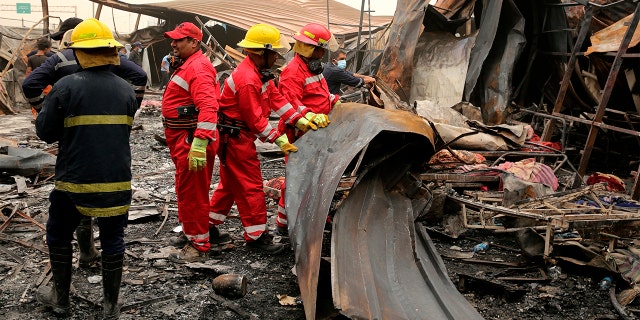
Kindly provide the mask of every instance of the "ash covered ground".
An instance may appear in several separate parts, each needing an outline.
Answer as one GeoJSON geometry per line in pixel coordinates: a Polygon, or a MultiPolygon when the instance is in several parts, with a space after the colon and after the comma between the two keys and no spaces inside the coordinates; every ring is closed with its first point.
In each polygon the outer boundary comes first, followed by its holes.
{"type": "MultiPolygon", "coordinates": [[[[277,296],[299,297],[296,277],[292,273],[294,258],[291,249],[273,257],[245,247],[241,235],[242,229],[235,210],[221,228],[234,237],[234,249],[211,257],[207,264],[213,268],[190,268],[164,258],[172,249],[167,240],[176,235],[171,230],[178,225],[173,182],[173,167],[167,148],[156,139],[162,130],[158,107],[146,106],[136,117],[131,137],[133,164],[134,208],[153,208],[159,212],[167,208],[168,218],[162,229],[155,235],[163,220],[161,215],[132,221],[126,230],[127,252],[121,292],[125,300],[126,310],[122,312],[121,319],[305,319],[302,305],[281,305],[277,296]],[[212,280],[222,273],[242,274],[248,279],[248,293],[240,299],[213,299],[212,280]]],[[[610,302],[608,291],[598,290],[599,275],[565,266],[557,279],[543,281],[519,282],[497,281],[496,277],[505,275],[509,271],[503,266],[473,263],[458,258],[447,258],[452,251],[468,252],[480,240],[517,248],[513,235],[475,231],[467,233],[463,239],[452,239],[430,232],[436,248],[445,256],[443,261],[454,284],[459,285],[462,274],[507,285],[511,291],[505,293],[498,289],[468,284],[460,289],[468,301],[487,319],[617,319],[618,315],[610,302]]],[[[0,235],[0,298],[0,319],[57,319],[34,299],[38,283],[46,280],[44,273],[49,256],[37,248],[44,249],[44,232],[25,219],[15,219],[0,235]],[[8,252],[20,257],[23,262],[17,262],[8,252]]],[[[100,273],[99,266],[89,269],[73,269],[72,319],[101,319],[102,283],[91,284],[100,273]]],[[[34,182],[32,177],[27,194],[19,195],[14,191],[0,193],[0,201],[6,217],[17,204],[43,225],[46,221],[49,192],[53,186],[52,180],[34,182]]],[[[29,125],[30,113],[23,108],[19,115],[0,116],[1,135],[5,138],[27,143],[28,147],[44,149],[50,147],[37,139],[33,125],[29,125]]],[[[547,268],[544,264],[529,261],[517,252],[493,246],[486,253],[475,255],[475,259],[501,263],[508,262],[519,263],[530,271],[518,271],[519,276],[539,277],[539,270],[547,268]]],[[[261,157],[264,180],[284,175],[284,163],[277,154],[272,157],[261,157]]],[[[266,197],[269,213],[269,227],[273,229],[277,202],[266,197]]],[[[11,184],[13,179],[3,174],[1,184],[11,184]]],[[[213,185],[219,180],[214,172],[213,185]]],[[[281,242],[288,244],[288,238],[281,238],[281,242]]]]}

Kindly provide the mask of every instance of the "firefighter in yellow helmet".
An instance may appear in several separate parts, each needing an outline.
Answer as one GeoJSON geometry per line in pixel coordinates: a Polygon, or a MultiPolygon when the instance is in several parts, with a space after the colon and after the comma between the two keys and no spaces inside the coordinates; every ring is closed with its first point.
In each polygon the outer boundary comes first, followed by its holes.
{"type": "Polygon", "coordinates": [[[77,61],[83,70],[61,79],[53,87],[36,119],[36,131],[39,138],[48,143],[58,142],[59,148],[55,172],[55,187],[51,194],[46,238],[53,277],[53,286],[40,288],[36,300],[53,309],[56,314],[68,314],[70,310],[69,293],[72,271],[72,249],[71,242],[74,231],[84,216],[97,217],[102,250],[103,310],[105,319],[117,319],[120,312],[118,301],[125,247],[124,232],[131,200],[131,156],[129,140],[133,118],[138,106],[133,88],[127,82],[110,71],[108,66],[120,64],[117,48],[123,46],[114,37],[106,25],[95,19],[89,18],[77,25],[72,32],[70,46],[73,50],[77,61]]]}
{"type": "Polygon", "coordinates": [[[244,230],[244,237],[248,246],[274,255],[284,249],[282,244],[273,243],[272,238],[267,229],[267,215],[259,161],[254,142],[256,136],[264,142],[276,143],[285,154],[297,151],[297,147],[290,143],[286,135],[271,126],[268,119],[272,110],[287,123],[303,131],[318,129],[313,123],[303,117],[280,93],[273,83],[271,71],[279,55],[278,51],[287,49],[288,44],[281,39],[280,32],[273,26],[266,24],[257,24],[250,28],[238,46],[243,48],[247,56],[226,80],[219,103],[220,107],[218,127],[221,135],[221,143],[218,154],[222,164],[220,168],[220,182],[210,201],[212,224],[222,224],[235,201],[244,230]]]}

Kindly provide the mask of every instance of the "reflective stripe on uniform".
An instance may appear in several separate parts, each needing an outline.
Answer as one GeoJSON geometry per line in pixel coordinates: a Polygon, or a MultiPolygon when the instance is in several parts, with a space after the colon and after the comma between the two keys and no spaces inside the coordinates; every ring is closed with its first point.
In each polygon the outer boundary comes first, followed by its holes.
{"type": "Polygon", "coordinates": [[[294,107],[290,104],[292,103],[286,103],[286,104],[280,107],[276,110],[275,111],[278,116],[282,117],[285,113],[290,111],[294,107]]]}
{"type": "Polygon", "coordinates": [[[175,83],[182,88],[187,91],[189,91],[189,86],[186,80],[177,75],[173,75],[171,78],[171,82],[173,82],[175,83]]]}
{"type": "Polygon", "coordinates": [[[56,64],[54,68],[56,70],[58,70],[60,68],[72,65],[77,65],[77,64],[76,60],[68,60],[65,55],[61,52],[58,52],[56,55],[62,60],[56,64]]]}
{"type": "Polygon", "coordinates": [[[263,82],[261,89],[261,93],[265,93],[267,89],[269,82],[265,82],[264,84],[263,82]]]}
{"type": "Polygon", "coordinates": [[[235,83],[233,79],[233,74],[232,74],[225,80],[226,82],[226,87],[227,87],[232,90],[232,91],[235,95],[236,93],[235,83]]]}
{"type": "Polygon", "coordinates": [[[249,238],[253,239],[254,240],[258,239],[262,233],[266,231],[266,224],[262,224],[260,225],[256,225],[252,226],[244,227],[244,229],[249,238]]]}
{"type": "Polygon", "coordinates": [[[275,137],[276,133],[271,125],[272,124],[267,124],[266,128],[261,132],[260,132],[259,136],[265,138],[266,141],[270,141],[274,139],[275,139],[275,137]]]}
{"type": "Polygon", "coordinates": [[[127,125],[132,126],[133,122],[133,117],[128,116],[124,115],[86,115],[82,116],[77,116],[64,119],[64,126],[65,128],[84,125],[127,125]]]}
{"type": "Polygon", "coordinates": [[[31,98],[28,99],[28,103],[29,102],[32,104],[36,102],[38,102],[44,99],[45,95],[44,93],[41,93],[39,96],[31,98]]]}
{"type": "Polygon", "coordinates": [[[209,214],[209,218],[212,220],[223,222],[225,221],[227,216],[222,214],[219,214],[214,212],[210,212],[209,214]]]}
{"type": "Polygon", "coordinates": [[[205,242],[209,239],[209,235],[208,233],[204,234],[193,235],[189,235],[185,233],[185,235],[190,241],[191,239],[192,244],[197,245],[204,245],[203,241],[204,242],[205,242]]]}
{"type": "Polygon", "coordinates": [[[127,213],[130,208],[130,205],[123,205],[125,206],[120,206],[105,208],[95,208],[76,206],[79,212],[85,215],[95,217],[109,217],[113,216],[120,215],[127,213]]]}
{"type": "Polygon", "coordinates": [[[281,226],[287,226],[288,224],[285,208],[279,205],[278,204],[277,211],[276,223],[280,225],[281,226]]]}
{"type": "Polygon", "coordinates": [[[284,218],[280,216],[280,214],[279,213],[276,219],[276,221],[279,225],[283,226],[287,226],[288,224],[288,223],[287,219],[284,218]]]}
{"type": "Polygon", "coordinates": [[[217,126],[216,123],[206,122],[198,122],[197,127],[199,129],[200,129],[215,131],[217,126]]]}
{"type": "Polygon", "coordinates": [[[298,113],[293,113],[289,118],[285,120],[285,123],[292,123],[290,122],[294,119],[297,114],[298,113]]]}
{"type": "Polygon", "coordinates": [[[324,78],[323,74],[319,74],[314,76],[306,78],[305,81],[305,86],[315,82],[319,82],[320,81],[324,78]]]}
{"type": "Polygon", "coordinates": [[[131,181],[116,182],[100,183],[93,183],[83,184],[61,181],[55,181],[55,188],[56,190],[69,192],[81,194],[84,193],[104,193],[108,192],[131,191],[131,181]]]}

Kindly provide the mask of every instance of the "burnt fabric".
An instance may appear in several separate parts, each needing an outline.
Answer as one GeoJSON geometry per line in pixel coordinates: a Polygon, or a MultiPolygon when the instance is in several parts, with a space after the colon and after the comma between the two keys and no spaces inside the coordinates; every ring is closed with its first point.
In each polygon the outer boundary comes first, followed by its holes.
{"type": "Polygon", "coordinates": [[[594,173],[590,175],[586,181],[587,185],[592,185],[598,183],[605,183],[607,190],[611,191],[622,192],[626,192],[626,187],[624,182],[618,177],[614,175],[610,174],[606,174],[598,172],[594,172],[594,173]]]}
{"type": "Polygon", "coordinates": [[[209,192],[215,156],[218,146],[216,125],[217,121],[219,84],[217,83],[215,70],[208,59],[199,50],[186,59],[185,63],[176,70],[172,76],[163,96],[162,114],[165,119],[174,121],[193,120],[194,126],[190,128],[173,128],[165,125],[165,136],[172,160],[176,168],[175,177],[175,187],[178,203],[178,218],[182,225],[184,233],[198,251],[208,251],[210,247],[209,240],[209,192]],[[203,170],[195,171],[190,171],[188,157],[193,137],[209,140],[206,150],[206,165],[203,170]],[[178,113],[178,107],[195,106],[198,115],[186,115],[181,117],[178,113]]]}
{"type": "Polygon", "coordinates": [[[534,158],[530,158],[515,162],[509,162],[509,161],[502,163],[497,166],[491,168],[511,173],[521,179],[526,181],[540,183],[550,187],[555,191],[558,187],[558,180],[553,171],[550,167],[542,163],[536,162],[534,158]]]}
{"type": "Polygon", "coordinates": [[[130,131],[137,106],[134,92],[128,83],[111,72],[105,67],[96,67],[67,76],[56,83],[45,102],[36,120],[36,131],[39,138],[48,143],[59,142],[59,148],[55,172],[55,189],[66,193],[79,211],[84,215],[100,217],[127,214],[131,201],[131,156],[129,143],[130,131]]]}
{"type": "Polygon", "coordinates": [[[236,138],[221,128],[221,137],[220,158],[225,158],[220,168],[220,182],[214,192],[210,202],[210,217],[213,224],[221,224],[225,219],[235,201],[244,229],[244,238],[248,241],[256,240],[266,229],[266,208],[260,166],[254,142],[256,136],[263,141],[272,142],[283,134],[267,122],[271,111],[277,112],[282,122],[293,125],[302,117],[295,109],[280,93],[271,80],[263,83],[258,69],[248,56],[238,66],[234,71],[225,81],[225,85],[220,100],[220,111],[230,123],[241,123],[244,127],[236,138]]]}
{"type": "Polygon", "coordinates": [[[443,169],[454,168],[458,166],[462,163],[467,165],[480,164],[486,160],[481,154],[480,154],[465,150],[450,150],[444,149],[439,151],[434,155],[431,158],[428,163],[431,168],[438,169],[443,169]]]}

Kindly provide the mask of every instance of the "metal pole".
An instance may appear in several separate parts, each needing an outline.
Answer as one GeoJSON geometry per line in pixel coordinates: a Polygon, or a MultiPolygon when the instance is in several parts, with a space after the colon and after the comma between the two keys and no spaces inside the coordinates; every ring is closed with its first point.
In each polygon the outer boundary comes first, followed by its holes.
{"type": "Polygon", "coordinates": [[[359,60],[359,56],[361,40],[362,27],[364,11],[365,0],[362,0],[360,16],[360,20],[358,32],[356,49],[355,58],[355,62],[356,66],[355,70],[359,70],[360,68],[359,60]]]}
{"type": "Polygon", "coordinates": [[[42,7],[43,13],[43,17],[46,17],[43,24],[43,34],[45,34],[45,35],[49,33],[49,13],[48,0],[41,0],[42,7]]]}
{"type": "Polygon", "coordinates": [[[368,75],[372,75],[372,64],[373,58],[372,37],[371,16],[371,12],[370,0],[368,0],[368,14],[369,34],[367,46],[368,48],[368,60],[369,70],[368,75]]]}
{"type": "MultiPolygon", "coordinates": [[[[330,26],[330,13],[329,0],[326,1],[327,13],[327,28],[330,32],[331,31],[330,26]]],[[[331,61],[331,54],[328,54],[327,57],[327,63],[331,61]]]]}

